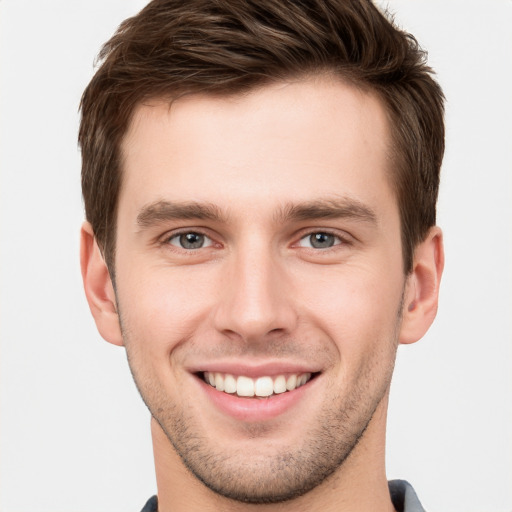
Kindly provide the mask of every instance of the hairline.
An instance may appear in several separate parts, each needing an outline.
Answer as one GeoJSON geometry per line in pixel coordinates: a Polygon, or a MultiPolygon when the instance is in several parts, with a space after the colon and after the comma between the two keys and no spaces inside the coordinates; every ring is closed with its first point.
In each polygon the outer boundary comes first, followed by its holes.
{"type": "Polygon", "coordinates": [[[230,90],[226,85],[224,89],[209,90],[184,86],[176,91],[162,91],[147,95],[135,101],[127,118],[123,133],[119,137],[115,146],[118,157],[118,186],[110,229],[105,229],[105,243],[101,250],[104,256],[113,282],[115,281],[115,264],[117,244],[118,209],[120,196],[123,188],[124,176],[125,153],[123,149],[127,136],[132,126],[138,110],[144,106],[158,105],[164,103],[171,109],[174,102],[186,97],[203,97],[224,99],[229,98],[241,98],[257,91],[273,85],[314,80],[328,80],[349,86],[355,91],[374,98],[383,108],[385,115],[389,138],[387,142],[386,156],[388,163],[386,171],[387,179],[398,209],[400,225],[400,238],[403,270],[405,275],[410,274],[414,248],[420,243],[414,243],[408,250],[399,192],[399,181],[398,176],[402,168],[406,165],[400,148],[398,120],[392,111],[381,88],[373,85],[362,79],[354,76],[344,69],[337,69],[333,66],[324,66],[318,68],[296,73],[289,73],[280,77],[274,76],[263,77],[250,86],[243,86],[230,90]]]}

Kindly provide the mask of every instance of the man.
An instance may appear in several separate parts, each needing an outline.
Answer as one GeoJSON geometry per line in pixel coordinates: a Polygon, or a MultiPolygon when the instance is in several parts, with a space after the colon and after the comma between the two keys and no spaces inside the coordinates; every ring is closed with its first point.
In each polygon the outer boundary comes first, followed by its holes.
{"type": "Polygon", "coordinates": [[[164,0],[152,2],[135,17],[125,21],[100,53],[103,63],[83,95],[80,140],[83,158],[82,184],[87,220],[82,229],[81,265],[86,295],[100,334],[109,342],[126,347],[130,370],[151,415],[158,493],[143,509],[163,512],[206,510],[352,511],[423,510],[409,483],[386,481],[384,461],[385,427],[389,389],[398,343],[414,343],[426,332],[435,316],[443,261],[442,233],[435,225],[435,208],[444,143],[443,97],[413,37],[394,28],[369,1],[319,0],[303,2],[268,0],[164,0]]]}

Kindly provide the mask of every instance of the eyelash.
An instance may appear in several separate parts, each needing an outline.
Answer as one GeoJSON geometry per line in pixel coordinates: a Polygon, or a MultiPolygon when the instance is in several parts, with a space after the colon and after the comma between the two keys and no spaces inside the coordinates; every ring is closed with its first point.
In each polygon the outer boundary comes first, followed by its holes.
{"type": "Polygon", "coordinates": [[[194,252],[199,249],[207,248],[213,246],[215,243],[212,238],[200,230],[188,229],[190,230],[184,230],[167,235],[163,240],[163,244],[172,246],[179,250],[183,250],[189,252],[194,252]],[[181,237],[187,235],[196,235],[202,237],[208,241],[207,245],[195,248],[186,248],[180,245],[171,243],[172,239],[178,239],[181,237]]]}
{"type": "MultiPolygon", "coordinates": [[[[342,236],[338,233],[333,232],[329,230],[323,230],[312,230],[301,234],[299,240],[292,245],[295,247],[301,247],[308,250],[318,252],[325,252],[332,250],[341,245],[351,245],[352,243],[347,236],[342,236]],[[327,247],[317,247],[301,245],[301,241],[309,239],[315,235],[326,235],[334,238],[333,244],[327,247]]],[[[181,250],[190,253],[196,252],[200,249],[205,249],[216,245],[215,241],[203,231],[199,229],[190,229],[186,230],[183,230],[169,234],[163,238],[162,245],[171,246],[177,250],[181,250]],[[183,247],[178,238],[187,235],[196,235],[205,239],[208,243],[195,248],[189,248],[183,247]],[[174,239],[178,239],[178,244],[170,243],[174,239]]]]}
{"type": "Polygon", "coordinates": [[[300,248],[301,247],[312,250],[319,251],[327,251],[341,245],[349,245],[350,243],[347,238],[328,230],[316,230],[314,231],[310,231],[302,236],[297,244],[300,248]],[[316,235],[325,235],[334,239],[333,244],[327,247],[315,247],[310,245],[306,246],[301,245],[301,241],[310,240],[312,244],[311,238],[316,235]]]}

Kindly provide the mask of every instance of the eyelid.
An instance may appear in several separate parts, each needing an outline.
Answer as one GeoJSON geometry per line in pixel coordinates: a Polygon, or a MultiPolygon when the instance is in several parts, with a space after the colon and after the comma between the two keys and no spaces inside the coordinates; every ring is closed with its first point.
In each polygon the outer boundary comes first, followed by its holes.
{"type": "Polygon", "coordinates": [[[322,231],[314,232],[304,236],[300,238],[298,243],[299,247],[304,247],[310,249],[321,250],[325,250],[339,245],[343,242],[338,236],[331,233],[326,232],[322,231]],[[335,240],[332,246],[324,247],[326,248],[321,248],[313,247],[310,242],[309,241],[313,235],[318,234],[316,233],[321,233],[327,235],[332,236],[335,240]],[[306,246],[302,244],[307,241],[309,242],[306,246]]]}
{"type": "MultiPolygon", "coordinates": [[[[176,249],[188,252],[195,252],[201,249],[223,245],[215,240],[213,236],[209,234],[209,230],[192,226],[193,227],[186,227],[168,231],[159,238],[159,243],[164,246],[171,246],[176,249]],[[181,247],[179,243],[171,243],[171,240],[188,233],[195,233],[201,235],[206,239],[208,243],[202,247],[195,249],[188,249],[181,247]]],[[[342,245],[353,245],[354,239],[350,234],[331,228],[308,228],[302,230],[294,237],[296,241],[291,245],[301,247],[307,249],[312,249],[316,251],[326,251],[342,245]],[[301,245],[302,241],[317,233],[329,234],[337,239],[333,246],[322,249],[301,245]]]]}
{"type": "Polygon", "coordinates": [[[208,234],[205,229],[192,227],[187,227],[185,228],[181,228],[169,231],[160,237],[160,244],[166,246],[172,246],[173,249],[189,252],[195,252],[201,249],[212,247],[215,243],[213,237],[208,234]],[[208,243],[201,247],[194,249],[189,249],[182,247],[179,243],[172,243],[171,240],[179,238],[181,236],[190,233],[197,234],[203,236],[208,243]]]}
{"type": "Polygon", "coordinates": [[[298,241],[293,245],[307,249],[312,249],[316,251],[326,251],[330,249],[333,249],[341,245],[353,245],[353,238],[349,234],[345,232],[341,232],[341,233],[337,230],[329,228],[315,228],[300,232],[299,236],[298,241]],[[321,249],[322,248],[315,248],[311,246],[306,246],[301,244],[302,241],[318,233],[330,235],[337,239],[333,246],[321,249]]]}

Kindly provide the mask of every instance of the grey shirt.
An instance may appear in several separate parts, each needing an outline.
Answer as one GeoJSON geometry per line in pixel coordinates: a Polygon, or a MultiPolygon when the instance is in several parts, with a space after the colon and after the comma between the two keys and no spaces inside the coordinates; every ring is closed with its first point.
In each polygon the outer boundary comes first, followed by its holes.
{"type": "Polygon", "coordinates": [[[392,480],[388,482],[392,502],[397,512],[426,512],[422,506],[412,486],[406,480],[392,480]]]}
{"type": "MultiPolygon", "coordinates": [[[[412,486],[404,480],[393,480],[389,482],[389,487],[391,499],[397,512],[425,512],[412,486]]],[[[152,496],[141,511],[142,512],[158,512],[158,503],[157,496],[152,496]]]]}

